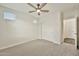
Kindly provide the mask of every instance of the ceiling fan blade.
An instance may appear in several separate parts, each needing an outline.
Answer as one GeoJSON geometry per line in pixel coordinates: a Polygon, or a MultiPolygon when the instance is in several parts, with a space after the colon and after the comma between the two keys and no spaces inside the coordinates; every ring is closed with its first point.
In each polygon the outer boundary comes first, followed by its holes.
{"type": "Polygon", "coordinates": [[[35,12],[37,11],[29,11],[29,13],[35,12]]]}
{"type": "Polygon", "coordinates": [[[44,7],[47,3],[43,3],[40,7],[40,9],[44,7]]]}
{"type": "Polygon", "coordinates": [[[37,8],[30,3],[26,3],[29,5],[35,9],[37,8]]]}
{"type": "Polygon", "coordinates": [[[49,12],[49,10],[41,10],[41,12],[49,12]]]}

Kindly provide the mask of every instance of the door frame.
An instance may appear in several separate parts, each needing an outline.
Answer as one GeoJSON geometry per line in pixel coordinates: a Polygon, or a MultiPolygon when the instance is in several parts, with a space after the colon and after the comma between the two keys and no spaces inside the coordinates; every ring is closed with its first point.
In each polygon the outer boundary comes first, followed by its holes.
{"type": "MultiPolygon", "coordinates": [[[[76,30],[77,31],[79,30],[77,28],[78,24],[77,26],[77,21],[79,18],[79,17],[72,17],[74,18],[66,18],[69,19],[74,19],[75,18],[76,22],[76,30]]],[[[63,29],[62,33],[63,35],[62,34],[63,38],[63,43],[64,43],[64,18],[62,22],[63,22],[62,24],[63,24],[62,30],[63,29]]],[[[75,49],[77,49],[77,43],[78,35],[77,37],[78,33],[76,31],[76,37],[75,42],[75,49]]]]}

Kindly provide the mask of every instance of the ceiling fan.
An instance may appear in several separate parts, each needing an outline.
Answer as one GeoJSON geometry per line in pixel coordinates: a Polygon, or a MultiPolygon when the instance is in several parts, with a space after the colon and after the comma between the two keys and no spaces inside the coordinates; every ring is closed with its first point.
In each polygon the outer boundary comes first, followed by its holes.
{"type": "Polygon", "coordinates": [[[38,2],[37,6],[38,7],[36,7],[30,3],[26,3],[29,5],[35,9],[36,10],[30,11],[28,12],[30,13],[37,12],[39,16],[41,12],[49,12],[49,10],[42,10],[42,8],[48,3],[44,3],[40,4],[38,2]]]}

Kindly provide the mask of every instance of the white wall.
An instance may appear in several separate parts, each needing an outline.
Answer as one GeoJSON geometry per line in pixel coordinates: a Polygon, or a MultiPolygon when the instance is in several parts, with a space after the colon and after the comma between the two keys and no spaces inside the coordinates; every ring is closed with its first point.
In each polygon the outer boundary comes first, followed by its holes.
{"type": "Polygon", "coordinates": [[[33,24],[33,20],[36,19],[31,16],[27,14],[22,13],[18,11],[12,10],[4,7],[0,7],[0,48],[2,48],[6,47],[10,45],[16,44],[22,42],[26,42],[36,39],[37,35],[36,37],[37,29],[37,25],[35,24],[33,24]],[[3,19],[3,12],[7,10],[8,11],[14,12],[12,13],[16,14],[16,21],[7,21],[3,19]]]}
{"type": "Polygon", "coordinates": [[[14,44],[21,42],[26,42],[36,39],[40,39],[41,38],[41,34],[42,35],[42,39],[44,39],[55,43],[60,44],[62,41],[62,20],[61,13],[59,12],[52,12],[51,14],[49,13],[50,14],[46,16],[36,20],[40,21],[37,23],[39,24],[33,24],[33,20],[35,20],[35,18],[31,16],[30,16],[27,14],[21,13],[21,12],[9,9],[8,8],[0,7],[0,40],[1,44],[0,42],[0,48],[3,48],[8,46],[14,44]],[[3,12],[6,10],[8,10],[14,13],[15,15],[16,13],[16,21],[5,21],[3,18],[3,12]],[[42,34],[41,33],[41,24],[40,24],[42,21],[42,34]]]}
{"type": "Polygon", "coordinates": [[[75,9],[64,11],[64,19],[75,18],[78,16],[79,16],[79,8],[76,9],[75,7],[75,9]]]}
{"type": "Polygon", "coordinates": [[[62,23],[61,13],[59,12],[52,12],[52,13],[46,16],[41,18],[40,20],[39,27],[39,37],[41,40],[41,30],[42,32],[42,39],[44,39],[55,43],[60,44],[62,41],[62,35],[61,37],[62,33],[61,35],[62,31],[62,25],[61,21],[62,23]],[[41,27],[41,22],[42,24],[42,30],[41,27]]]}
{"type": "Polygon", "coordinates": [[[64,28],[63,26],[64,30],[64,38],[71,38],[76,39],[77,28],[76,30],[77,26],[76,28],[77,24],[76,22],[77,22],[76,18],[69,18],[71,19],[66,19],[62,22],[64,22],[64,28]]]}
{"type": "MultiPolygon", "coordinates": [[[[62,29],[63,31],[62,27],[63,29],[62,24],[62,19],[63,21],[62,17],[61,12],[56,12],[58,11],[54,12],[51,12],[51,15],[50,13],[46,16],[39,19],[39,24],[33,24],[32,22],[35,18],[31,16],[30,16],[27,14],[21,13],[21,12],[9,9],[8,8],[0,7],[0,40],[1,44],[0,42],[0,48],[3,47],[13,44],[24,41],[28,42],[26,41],[31,41],[31,40],[39,38],[37,39],[40,39],[41,37],[41,26],[40,22],[42,22],[42,35],[42,39],[45,39],[51,41],[55,43],[59,43],[59,45],[62,41],[63,42],[62,36],[63,38],[63,34],[62,31],[63,33],[62,29]],[[4,11],[7,10],[8,10],[16,14],[17,18],[16,21],[11,21],[9,22],[5,21],[2,17],[4,16],[2,16],[4,11]]],[[[68,15],[68,17],[73,17],[76,15],[74,14],[75,12],[74,10],[74,13],[69,11],[70,12],[65,13],[64,17],[66,15],[68,15]]]]}

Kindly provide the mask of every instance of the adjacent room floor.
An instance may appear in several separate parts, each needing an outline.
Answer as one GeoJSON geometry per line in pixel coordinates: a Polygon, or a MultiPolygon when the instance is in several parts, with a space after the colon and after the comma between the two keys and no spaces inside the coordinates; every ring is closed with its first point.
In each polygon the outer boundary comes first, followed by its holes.
{"type": "Polygon", "coordinates": [[[69,38],[65,38],[64,41],[66,43],[72,44],[75,45],[75,39],[69,38]]]}
{"type": "Polygon", "coordinates": [[[79,55],[78,52],[79,54],[78,50],[76,50],[74,45],[70,44],[64,43],[60,45],[50,42],[46,40],[34,40],[32,41],[31,41],[27,43],[22,44],[17,46],[6,49],[0,51],[0,55],[3,56],[70,56],[79,55]]]}

